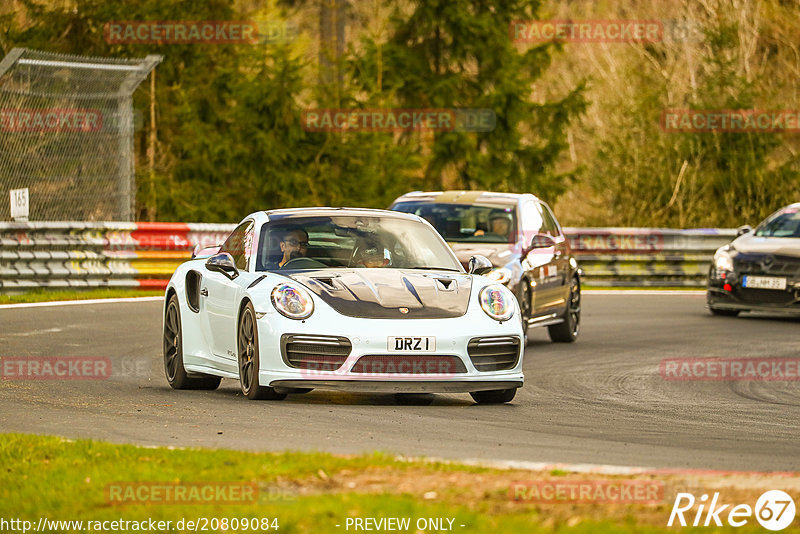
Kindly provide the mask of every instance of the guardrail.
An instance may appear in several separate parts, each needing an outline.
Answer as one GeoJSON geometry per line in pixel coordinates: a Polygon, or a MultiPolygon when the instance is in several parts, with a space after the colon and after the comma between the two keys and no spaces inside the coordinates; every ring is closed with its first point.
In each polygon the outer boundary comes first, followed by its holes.
{"type": "Polygon", "coordinates": [[[226,224],[168,223],[136,223],[31,222],[27,223],[0,223],[0,291],[6,293],[42,287],[59,288],[92,288],[111,287],[157,289],[165,288],[168,279],[178,265],[189,258],[195,245],[211,246],[222,242],[235,226],[226,224]]]}
{"type": "MultiPolygon", "coordinates": [[[[176,266],[189,258],[196,245],[211,246],[222,242],[235,225],[228,224],[176,223],[136,223],[31,222],[27,223],[0,223],[0,292],[7,293],[43,287],[60,288],[83,288],[114,287],[162,289],[176,266]]],[[[585,273],[585,282],[608,286],[704,286],[709,263],[715,249],[736,237],[733,229],[680,230],[648,228],[565,228],[573,249],[585,273]]]]}
{"type": "Polygon", "coordinates": [[[622,287],[627,286],[705,287],[709,266],[715,250],[736,238],[736,229],[692,229],[686,230],[651,228],[563,228],[570,240],[572,250],[585,274],[585,281],[591,284],[622,287]]]}

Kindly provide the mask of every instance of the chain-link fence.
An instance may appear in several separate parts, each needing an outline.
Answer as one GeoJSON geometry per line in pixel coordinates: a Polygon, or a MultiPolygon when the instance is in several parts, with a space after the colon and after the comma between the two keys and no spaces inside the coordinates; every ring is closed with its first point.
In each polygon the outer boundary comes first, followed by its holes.
{"type": "Polygon", "coordinates": [[[163,57],[153,55],[134,60],[72,56],[15,48],[0,63],[0,199],[0,221],[10,219],[9,190],[29,188],[30,220],[67,221],[132,221],[135,198],[133,134],[138,122],[132,104],[132,93],[163,57]]]}

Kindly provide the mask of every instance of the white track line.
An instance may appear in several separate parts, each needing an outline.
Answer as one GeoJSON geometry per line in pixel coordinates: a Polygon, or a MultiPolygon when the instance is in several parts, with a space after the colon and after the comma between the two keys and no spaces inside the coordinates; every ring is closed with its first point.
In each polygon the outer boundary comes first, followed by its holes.
{"type": "Polygon", "coordinates": [[[729,476],[733,475],[794,477],[798,476],[798,472],[768,471],[745,471],[702,469],[664,468],[595,464],[552,463],[527,461],[499,460],[467,459],[462,460],[431,457],[418,457],[396,456],[395,460],[408,462],[412,461],[467,465],[472,466],[505,470],[549,471],[558,470],[573,473],[632,476],[633,475],[692,475],[729,476]]]}
{"type": "MultiPolygon", "coordinates": [[[[393,460],[400,462],[412,462],[431,463],[451,465],[463,465],[502,470],[514,470],[533,471],[537,472],[558,470],[574,473],[630,476],[634,475],[719,476],[730,476],[735,475],[755,477],[762,477],[769,476],[794,478],[800,476],[800,472],[784,471],[752,471],[685,468],[663,468],[600,464],[574,463],[555,463],[509,460],[463,459],[450,459],[437,457],[396,455],[393,460]]],[[[224,450],[211,448],[153,445],[131,444],[135,447],[149,449],[188,450],[224,450]]],[[[350,458],[354,455],[341,455],[333,453],[333,456],[350,458]]],[[[62,437],[62,441],[72,443],[76,440],[62,437]]]]}
{"type": "Polygon", "coordinates": [[[678,295],[683,296],[693,295],[694,296],[705,295],[705,289],[691,290],[622,290],[600,289],[583,289],[582,293],[586,294],[601,295],[629,295],[648,296],[663,295],[674,296],[678,295]]]}
{"type": "Polygon", "coordinates": [[[74,305],[93,304],[122,303],[133,303],[140,302],[161,301],[165,300],[163,296],[152,296],[148,297],[113,298],[101,299],[92,299],[42,302],[11,304],[6,304],[0,305],[0,309],[32,308],[37,307],[64,306],[74,305]]]}
{"type": "Polygon", "coordinates": [[[654,470],[654,468],[627,466],[609,465],[554,463],[506,460],[458,459],[448,459],[433,457],[414,457],[398,456],[394,459],[399,461],[416,462],[427,462],[447,464],[464,465],[504,470],[551,471],[556,469],[572,473],[588,473],[610,475],[630,475],[646,473],[654,470]]]}

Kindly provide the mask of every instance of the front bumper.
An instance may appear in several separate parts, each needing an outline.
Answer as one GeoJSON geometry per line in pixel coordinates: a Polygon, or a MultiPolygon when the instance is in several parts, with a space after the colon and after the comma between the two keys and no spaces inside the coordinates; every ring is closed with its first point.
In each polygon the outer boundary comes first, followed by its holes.
{"type": "Polygon", "coordinates": [[[273,380],[270,385],[277,388],[309,388],[371,393],[460,393],[515,388],[522,387],[523,383],[522,378],[518,380],[486,380],[462,381],[440,380],[409,380],[395,381],[356,379],[326,380],[273,380]]]}
{"type": "MultiPolygon", "coordinates": [[[[721,273],[712,268],[709,274],[707,293],[707,307],[721,310],[762,312],[769,313],[795,315],[800,314],[800,280],[788,279],[786,290],[752,289],[742,287],[741,276],[733,272],[725,272],[723,278],[721,273]],[[724,289],[727,283],[729,289],[724,289]]],[[[771,276],[768,274],[755,274],[759,276],[771,276]]]]}
{"type": "MultiPolygon", "coordinates": [[[[501,323],[489,318],[480,308],[474,306],[462,317],[442,319],[369,319],[345,317],[321,305],[311,317],[302,322],[288,319],[276,313],[266,313],[258,320],[260,365],[259,384],[282,388],[312,388],[367,392],[410,393],[439,392],[468,392],[522,387],[524,380],[522,369],[524,346],[520,321],[516,315],[511,320],[501,323]],[[350,345],[349,352],[338,367],[297,368],[287,359],[284,333],[310,337],[328,336],[348,339],[350,345]],[[475,343],[470,349],[470,342],[478,338],[499,338],[514,338],[517,343],[514,362],[505,367],[487,367],[476,355],[475,343]],[[387,343],[390,336],[425,337],[436,337],[436,346],[434,352],[390,352],[387,343]],[[391,372],[387,367],[371,372],[358,372],[363,368],[356,365],[364,356],[395,358],[401,360],[391,372]],[[462,365],[450,367],[444,372],[434,363],[439,359],[457,359],[462,365]],[[423,358],[425,363],[421,366],[408,363],[415,358],[423,358]]],[[[491,347],[481,347],[491,353],[491,347]]]]}

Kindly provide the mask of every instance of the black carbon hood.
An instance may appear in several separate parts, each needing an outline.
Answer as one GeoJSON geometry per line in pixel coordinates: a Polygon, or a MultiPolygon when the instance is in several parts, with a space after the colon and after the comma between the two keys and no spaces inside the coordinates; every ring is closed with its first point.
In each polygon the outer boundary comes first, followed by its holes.
{"type": "Polygon", "coordinates": [[[450,318],[462,316],[466,313],[471,292],[472,278],[468,275],[457,273],[420,272],[399,269],[361,268],[362,269],[305,271],[290,276],[305,286],[339,313],[351,317],[385,319],[419,319],[450,318]]]}

